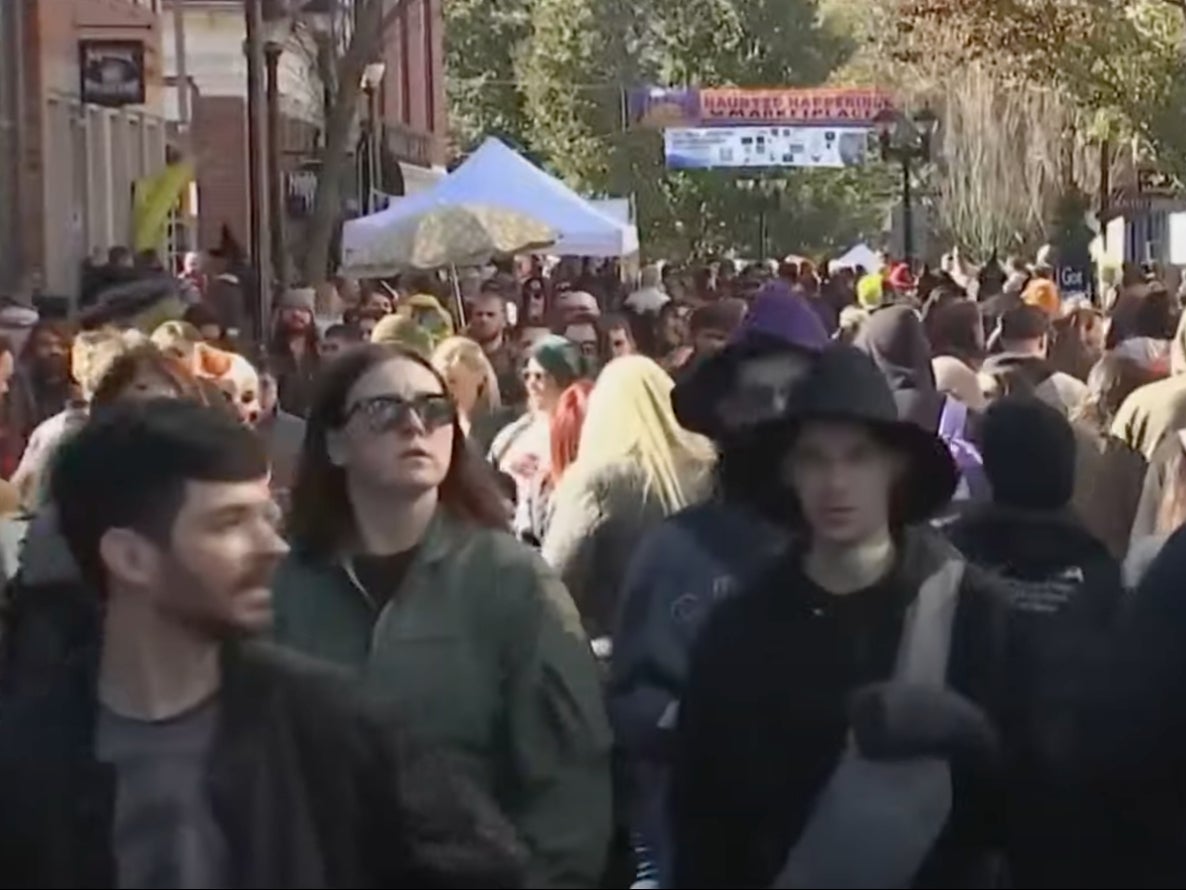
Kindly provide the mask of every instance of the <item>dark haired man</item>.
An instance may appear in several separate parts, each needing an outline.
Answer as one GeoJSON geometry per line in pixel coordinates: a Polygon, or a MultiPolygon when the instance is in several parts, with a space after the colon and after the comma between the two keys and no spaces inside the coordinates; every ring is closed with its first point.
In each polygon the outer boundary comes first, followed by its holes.
{"type": "Polygon", "coordinates": [[[104,603],[70,586],[13,604],[0,697],[0,837],[0,874],[6,884],[26,886],[184,887],[305,886],[513,885],[518,879],[516,844],[491,808],[465,786],[398,743],[392,728],[376,722],[337,675],[282,650],[241,639],[269,626],[271,574],[287,547],[276,531],[265,455],[258,437],[226,415],[183,401],[156,400],[115,406],[90,422],[62,451],[51,483],[62,530],[87,584],[104,603]]]}
{"type": "Polygon", "coordinates": [[[1037,306],[1021,305],[1004,313],[994,336],[1002,352],[991,356],[984,362],[981,371],[995,383],[1000,395],[1030,393],[1067,415],[1082,402],[1087,393],[1086,385],[1070,375],[1056,370],[1047,359],[1051,330],[1050,318],[1037,306]]]}
{"type": "Polygon", "coordinates": [[[502,402],[509,405],[520,406],[527,396],[520,376],[521,368],[508,337],[507,301],[500,288],[492,282],[485,282],[478,296],[470,303],[467,335],[481,346],[496,373],[502,402]]]}

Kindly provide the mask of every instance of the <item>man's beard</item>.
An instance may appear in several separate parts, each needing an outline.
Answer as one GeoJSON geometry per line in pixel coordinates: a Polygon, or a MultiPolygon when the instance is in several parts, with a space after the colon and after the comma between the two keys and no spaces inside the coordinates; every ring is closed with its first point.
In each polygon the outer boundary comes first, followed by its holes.
{"type": "MultiPolygon", "coordinates": [[[[214,639],[227,640],[249,637],[259,633],[259,629],[244,626],[229,619],[210,606],[213,595],[204,579],[173,557],[165,580],[172,591],[184,590],[184,596],[170,599],[169,610],[177,620],[214,639]]],[[[232,596],[237,597],[262,588],[270,589],[279,560],[271,557],[264,559],[253,559],[235,579],[232,596]]]]}

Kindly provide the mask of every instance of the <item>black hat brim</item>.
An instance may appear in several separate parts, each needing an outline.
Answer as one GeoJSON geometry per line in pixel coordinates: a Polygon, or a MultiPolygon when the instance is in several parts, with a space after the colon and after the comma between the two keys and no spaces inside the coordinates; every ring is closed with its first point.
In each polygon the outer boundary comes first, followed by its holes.
{"type": "Polygon", "coordinates": [[[904,421],[879,421],[856,417],[838,412],[834,414],[814,414],[792,420],[788,419],[784,428],[788,443],[793,441],[802,425],[814,421],[833,421],[863,425],[875,431],[879,438],[906,456],[907,464],[904,478],[900,487],[900,500],[896,505],[894,520],[904,525],[926,522],[936,516],[950,503],[958,488],[960,474],[947,444],[937,435],[913,423],[904,421]]]}
{"type": "Polygon", "coordinates": [[[728,345],[717,354],[707,357],[678,375],[671,395],[674,412],[677,420],[683,428],[718,441],[731,433],[721,422],[718,411],[721,400],[730,396],[734,389],[739,367],[746,361],[781,355],[795,356],[810,361],[817,356],[812,351],[789,344],[779,339],[757,336],[728,345]]]}

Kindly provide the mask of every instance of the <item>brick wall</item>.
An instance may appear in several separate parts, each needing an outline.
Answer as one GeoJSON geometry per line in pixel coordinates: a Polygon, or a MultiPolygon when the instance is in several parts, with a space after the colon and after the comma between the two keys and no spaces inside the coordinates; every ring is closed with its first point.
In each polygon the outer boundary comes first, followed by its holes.
{"type": "Polygon", "coordinates": [[[222,226],[226,223],[244,249],[249,245],[249,203],[246,122],[246,103],[243,98],[231,96],[199,96],[195,102],[193,136],[198,160],[199,226],[199,244],[206,249],[218,246],[222,226]]]}

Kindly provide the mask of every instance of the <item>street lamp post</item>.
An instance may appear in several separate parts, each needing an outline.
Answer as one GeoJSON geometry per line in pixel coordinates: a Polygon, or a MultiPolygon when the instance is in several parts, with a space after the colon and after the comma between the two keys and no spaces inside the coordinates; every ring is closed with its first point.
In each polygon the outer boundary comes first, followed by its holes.
{"type": "Polygon", "coordinates": [[[376,94],[385,77],[386,65],[382,62],[372,62],[365,67],[361,85],[366,101],[366,139],[367,161],[365,169],[366,173],[366,188],[362,202],[363,214],[369,214],[375,209],[374,196],[377,189],[381,187],[380,178],[381,165],[379,156],[382,142],[380,138],[376,94]]]}
{"type": "Polygon", "coordinates": [[[278,32],[274,23],[268,23],[273,29],[264,45],[264,55],[266,66],[266,99],[269,241],[275,287],[280,293],[287,289],[288,281],[284,229],[285,209],[283,199],[283,186],[281,156],[281,130],[279,76],[279,64],[283,49],[283,34],[278,32]]]}
{"type": "Polygon", "coordinates": [[[247,135],[249,210],[249,248],[254,271],[252,278],[251,309],[256,336],[261,344],[265,339],[271,293],[271,269],[268,256],[266,182],[266,127],[262,75],[264,67],[264,25],[262,0],[245,0],[244,9],[246,32],[245,50],[247,66],[247,135]]]}
{"type": "Polygon", "coordinates": [[[929,107],[924,107],[911,118],[895,110],[885,109],[874,118],[874,125],[878,134],[882,161],[899,161],[902,173],[902,189],[903,259],[908,266],[913,268],[914,253],[913,234],[912,178],[914,161],[925,163],[931,159],[932,141],[939,122],[937,117],[929,107]]]}
{"type": "Polygon", "coordinates": [[[758,245],[759,259],[763,260],[768,258],[769,230],[769,210],[778,211],[782,206],[782,198],[789,184],[785,178],[746,178],[736,180],[737,186],[743,191],[761,195],[758,217],[758,245]]]}

